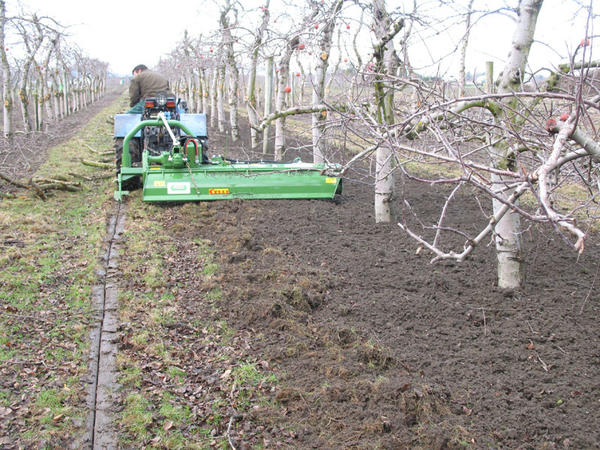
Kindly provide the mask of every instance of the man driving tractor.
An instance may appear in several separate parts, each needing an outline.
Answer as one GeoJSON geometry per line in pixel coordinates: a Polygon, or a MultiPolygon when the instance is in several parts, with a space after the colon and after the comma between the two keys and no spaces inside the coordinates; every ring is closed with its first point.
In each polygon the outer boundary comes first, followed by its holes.
{"type": "Polygon", "coordinates": [[[160,92],[169,92],[169,82],[165,77],[158,73],[150,70],[145,65],[141,64],[134,67],[132,71],[133,77],[131,81],[129,89],[130,105],[131,109],[126,113],[133,114],[139,114],[143,113],[144,107],[144,99],[155,95],[160,92]]]}

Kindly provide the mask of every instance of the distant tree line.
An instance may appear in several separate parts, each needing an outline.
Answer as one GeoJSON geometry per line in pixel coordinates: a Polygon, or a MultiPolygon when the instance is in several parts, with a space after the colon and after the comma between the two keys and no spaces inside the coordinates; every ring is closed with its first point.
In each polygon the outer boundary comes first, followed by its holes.
{"type": "Polygon", "coordinates": [[[3,134],[5,138],[11,138],[18,129],[27,132],[45,130],[49,122],[60,120],[99,99],[105,91],[106,85],[108,64],[86,56],[76,45],[69,41],[64,28],[53,18],[34,14],[20,13],[15,16],[7,16],[6,1],[0,0],[0,61],[3,109],[3,134]],[[20,117],[20,124],[14,123],[14,116],[20,117]]]}

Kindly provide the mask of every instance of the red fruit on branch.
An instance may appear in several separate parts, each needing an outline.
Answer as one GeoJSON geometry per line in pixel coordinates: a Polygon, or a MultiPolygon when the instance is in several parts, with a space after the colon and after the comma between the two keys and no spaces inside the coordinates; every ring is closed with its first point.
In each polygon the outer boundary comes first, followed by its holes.
{"type": "Polygon", "coordinates": [[[588,46],[592,43],[591,42],[590,38],[585,38],[581,40],[580,45],[582,47],[588,46]]]}
{"type": "Polygon", "coordinates": [[[569,116],[569,114],[568,113],[564,113],[560,116],[560,120],[563,121],[564,121],[568,120],[569,116]]]}
{"type": "Polygon", "coordinates": [[[346,29],[350,30],[348,29],[350,29],[350,25],[348,24],[346,25],[346,29]]]}
{"type": "Polygon", "coordinates": [[[314,27],[316,29],[318,29],[319,28],[319,24],[315,24],[314,27]]]}
{"type": "Polygon", "coordinates": [[[300,50],[301,50],[305,49],[305,44],[301,43],[300,43],[297,48],[300,50]]]}
{"type": "Polygon", "coordinates": [[[296,74],[297,77],[300,77],[301,75],[300,71],[299,73],[298,71],[296,74]]]}
{"type": "Polygon", "coordinates": [[[556,120],[553,119],[549,119],[546,123],[546,127],[545,127],[548,132],[552,133],[556,132],[556,128],[557,124],[556,120]]]}
{"type": "Polygon", "coordinates": [[[284,90],[286,93],[290,93],[291,92],[291,88],[290,86],[286,86],[284,90]]]}

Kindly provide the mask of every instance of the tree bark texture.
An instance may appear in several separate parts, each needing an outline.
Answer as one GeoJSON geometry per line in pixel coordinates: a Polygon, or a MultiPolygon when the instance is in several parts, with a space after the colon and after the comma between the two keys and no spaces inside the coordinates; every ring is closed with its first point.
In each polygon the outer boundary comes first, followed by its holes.
{"type": "MultiPolygon", "coordinates": [[[[319,48],[315,70],[315,76],[312,101],[313,106],[323,104],[325,99],[325,86],[331,48],[336,20],[343,4],[343,0],[337,0],[326,13],[326,20],[319,41],[319,48]]],[[[312,128],[313,160],[316,164],[325,162],[325,156],[327,148],[325,133],[326,112],[324,113],[314,113],[312,116],[312,128]]]]}
{"type": "MultiPolygon", "coordinates": [[[[522,0],[520,4],[519,19],[513,35],[512,48],[505,66],[500,78],[499,93],[505,93],[520,90],[530,49],[533,42],[537,19],[544,0],[522,0]]],[[[504,215],[495,226],[495,242],[498,265],[498,287],[505,289],[514,289],[520,287],[522,280],[521,230],[519,213],[511,210],[504,215]]],[[[497,167],[505,167],[511,170],[517,170],[509,162],[515,158],[508,141],[502,141],[493,147],[492,158],[492,166],[497,167]]],[[[492,189],[501,199],[506,199],[512,195],[514,189],[507,189],[506,184],[510,182],[499,175],[494,175],[492,189]]],[[[515,100],[505,100],[507,107],[503,113],[503,120],[511,120],[510,114],[505,111],[515,110],[509,106],[516,106],[515,100]]],[[[504,204],[500,199],[493,199],[493,206],[494,213],[498,211],[504,204]]]]}
{"type": "Polygon", "coordinates": [[[4,104],[3,105],[3,133],[4,137],[9,139],[12,138],[14,130],[12,121],[13,99],[11,89],[11,71],[6,52],[5,39],[6,11],[6,5],[4,0],[0,0],[0,58],[2,70],[2,91],[4,104]]]}
{"type": "MultiPolygon", "coordinates": [[[[278,68],[277,90],[276,107],[276,111],[282,111],[287,108],[289,95],[286,91],[286,87],[289,73],[290,61],[292,53],[298,47],[299,39],[297,36],[288,42],[279,63],[278,68]]],[[[285,117],[280,117],[275,122],[275,138],[274,159],[278,161],[282,159],[282,156],[285,149],[285,117]]]]}
{"type": "MultiPolygon", "coordinates": [[[[271,112],[273,97],[273,79],[274,59],[272,56],[267,59],[267,65],[265,77],[265,89],[264,96],[265,94],[264,105],[264,116],[267,117],[271,112]]],[[[263,132],[263,154],[268,154],[269,134],[270,127],[266,126],[263,132]]]]}
{"type": "MultiPolygon", "coordinates": [[[[374,28],[377,39],[374,50],[376,62],[374,89],[375,93],[375,101],[377,108],[377,119],[380,124],[394,124],[393,106],[394,102],[394,91],[385,84],[386,75],[395,75],[399,65],[399,60],[396,54],[392,40],[395,35],[400,31],[403,25],[403,21],[393,23],[386,10],[385,0],[373,0],[374,28]]],[[[394,219],[393,201],[394,193],[394,151],[391,146],[383,145],[376,150],[375,201],[374,199],[375,219],[377,223],[388,223],[394,219]]]]}
{"type": "Polygon", "coordinates": [[[466,79],[465,71],[466,59],[466,55],[469,39],[471,24],[471,19],[473,10],[473,6],[474,0],[469,0],[467,11],[465,19],[465,32],[463,37],[460,43],[459,71],[458,84],[459,82],[458,91],[458,97],[465,97],[465,85],[466,79]]]}
{"type": "Polygon", "coordinates": [[[238,102],[239,78],[239,72],[234,51],[234,39],[231,31],[231,27],[229,22],[228,15],[232,9],[228,0],[226,7],[221,11],[220,22],[222,37],[222,43],[226,67],[228,68],[230,85],[229,96],[230,128],[231,135],[233,143],[239,139],[238,110],[237,112],[238,102]]]}
{"type": "MultiPolygon", "coordinates": [[[[262,46],[263,38],[268,26],[270,14],[269,12],[270,0],[266,0],[263,8],[263,12],[261,24],[256,32],[254,41],[252,45],[251,52],[249,76],[247,91],[247,108],[249,120],[251,124],[256,124],[258,121],[257,111],[258,105],[256,91],[256,76],[260,47],[262,46]]],[[[258,145],[258,133],[255,129],[251,128],[251,144],[252,148],[256,148],[258,145]]]]}

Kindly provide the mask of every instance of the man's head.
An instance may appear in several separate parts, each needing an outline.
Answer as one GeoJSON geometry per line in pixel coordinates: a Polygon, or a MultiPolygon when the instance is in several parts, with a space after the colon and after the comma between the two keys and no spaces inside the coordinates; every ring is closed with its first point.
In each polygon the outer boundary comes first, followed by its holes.
{"type": "Polygon", "coordinates": [[[144,65],[144,64],[140,64],[136,66],[133,68],[132,73],[134,76],[146,70],[148,70],[147,66],[144,65]]]}

